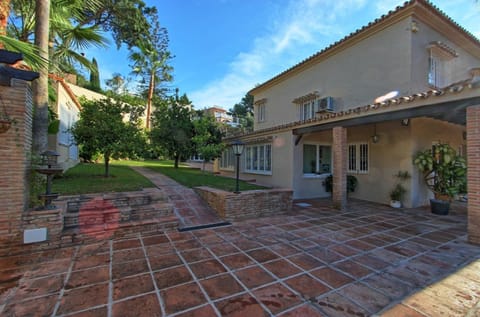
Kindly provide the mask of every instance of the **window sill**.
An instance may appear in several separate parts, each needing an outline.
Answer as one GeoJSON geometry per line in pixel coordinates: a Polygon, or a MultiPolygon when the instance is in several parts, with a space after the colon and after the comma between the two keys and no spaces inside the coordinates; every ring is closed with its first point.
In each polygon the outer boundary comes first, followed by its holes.
{"type": "Polygon", "coordinates": [[[308,174],[303,174],[303,178],[310,178],[317,179],[329,177],[327,176],[331,175],[331,173],[327,173],[317,174],[310,173],[308,174]]]}
{"type": "Polygon", "coordinates": [[[245,174],[249,174],[266,175],[272,175],[272,172],[270,171],[257,171],[249,170],[245,170],[244,172],[245,174]]]}

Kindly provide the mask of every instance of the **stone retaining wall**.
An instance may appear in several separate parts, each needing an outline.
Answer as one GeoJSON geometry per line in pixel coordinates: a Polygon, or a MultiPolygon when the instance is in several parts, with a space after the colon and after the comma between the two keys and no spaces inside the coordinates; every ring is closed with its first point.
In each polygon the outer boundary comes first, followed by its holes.
{"type": "Polygon", "coordinates": [[[217,213],[222,218],[229,221],[271,215],[281,214],[291,210],[292,206],[292,201],[293,191],[289,189],[279,189],[259,190],[243,191],[238,194],[208,187],[202,186],[194,189],[217,213]]]}

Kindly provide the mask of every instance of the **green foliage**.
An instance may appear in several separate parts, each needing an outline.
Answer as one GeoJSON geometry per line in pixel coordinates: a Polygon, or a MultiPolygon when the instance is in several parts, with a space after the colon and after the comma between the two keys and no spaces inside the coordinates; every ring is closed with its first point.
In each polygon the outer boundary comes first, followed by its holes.
{"type": "Polygon", "coordinates": [[[162,147],[175,161],[176,168],[181,158],[185,159],[189,157],[193,154],[195,149],[193,141],[194,133],[194,127],[192,121],[192,112],[190,109],[190,102],[185,94],[181,98],[173,97],[156,101],[155,108],[152,118],[152,128],[150,132],[150,139],[153,144],[162,147]]]}
{"type": "Polygon", "coordinates": [[[253,130],[254,120],[254,107],[253,103],[254,99],[253,96],[247,93],[240,102],[236,104],[230,109],[228,113],[238,120],[240,125],[240,129],[249,131],[253,130]]]}
{"type": "Polygon", "coordinates": [[[221,132],[219,124],[216,122],[214,117],[210,116],[203,116],[193,121],[195,135],[192,139],[195,145],[196,150],[203,158],[207,162],[215,158],[220,157],[222,153],[225,148],[225,144],[222,143],[222,139],[223,133],[221,132]]]}
{"type": "Polygon", "coordinates": [[[91,90],[98,92],[101,92],[101,87],[100,82],[99,71],[97,62],[95,58],[93,58],[92,61],[92,70],[90,70],[90,86],[91,90]]]}
{"type": "Polygon", "coordinates": [[[77,143],[81,146],[83,151],[93,154],[97,152],[103,154],[105,165],[105,176],[109,177],[109,162],[111,158],[133,158],[144,150],[145,139],[137,123],[133,122],[125,122],[124,117],[130,113],[130,106],[126,105],[120,101],[114,101],[111,99],[102,99],[104,100],[90,101],[83,100],[79,119],[72,129],[72,133],[77,143]]]}
{"type": "Polygon", "coordinates": [[[397,181],[393,189],[389,193],[391,201],[392,200],[401,202],[404,198],[404,197],[407,192],[407,190],[403,187],[402,183],[407,180],[411,177],[408,171],[398,171],[394,176],[397,180],[397,181]]]}
{"type": "MultiPolygon", "coordinates": [[[[352,192],[354,192],[357,186],[358,182],[357,178],[355,176],[351,175],[347,175],[347,185],[346,183],[347,189],[347,193],[352,192]]],[[[330,175],[326,178],[325,179],[325,186],[326,192],[332,192],[333,186],[333,177],[334,176],[330,175]]]]}
{"type": "Polygon", "coordinates": [[[92,193],[109,192],[134,191],[149,187],[154,187],[150,181],[121,162],[115,162],[111,164],[110,170],[112,177],[107,178],[103,177],[103,172],[104,168],[102,164],[97,164],[81,163],[70,169],[60,176],[56,176],[52,183],[52,190],[63,195],[68,195],[92,193]]]}
{"type": "Polygon", "coordinates": [[[430,149],[417,153],[413,161],[415,165],[424,175],[424,178],[427,185],[436,195],[441,195],[453,198],[455,195],[466,191],[466,163],[465,159],[457,155],[454,149],[449,144],[437,144],[430,149]]]}

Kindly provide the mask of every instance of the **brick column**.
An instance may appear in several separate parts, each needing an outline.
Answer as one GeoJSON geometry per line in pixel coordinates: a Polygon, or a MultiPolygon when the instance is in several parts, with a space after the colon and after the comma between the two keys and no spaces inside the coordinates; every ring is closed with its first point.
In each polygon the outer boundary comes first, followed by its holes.
{"type": "Polygon", "coordinates": [[[467,108],[467,157],[468,167],[467,171],[468,193],[468,239],[470,243],[480,244],[480,105],[467,108]]]}
{"type": "Polygon", "coordinates": [[[19,80],[12,80],[12,86],[0,86],[0,111],[3,111],[4,106],[9,117],[14,120],[9,130],[0,134],[0,157],[1,161],[0,168],[0,246],[4,246],[11,243],[22,243],[22,214],[28,207],[29,195],[29,188],[28,173],[30,166],[30,156],[32,137],[32,97],[29,83],[19,80]]]}
{"type": "Polygon", "coordinates": [[[347,203],[347,194],[346,189],[347,175],[347,129],[342,127],[334,127],[333,130],[333,180],[332,199],[334,207],[341,210],[345,210],[347,203]]]}

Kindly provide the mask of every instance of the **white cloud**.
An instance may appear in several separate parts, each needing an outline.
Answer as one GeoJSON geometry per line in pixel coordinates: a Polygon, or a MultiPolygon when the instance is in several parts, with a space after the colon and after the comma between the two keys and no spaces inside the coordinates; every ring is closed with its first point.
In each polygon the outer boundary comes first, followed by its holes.
{"type": "Polygon", "coordinates": [[[341,19],[366,6],[367,0],[340,0],[336,1],[324,0],[292,0],[276,18],[268,17],[265,24],[268,32],[254,40],[251,50],[239,53],[230,64],[227,73],[222,77],[207,83],[201,89],[189,93],[189,96],[198,109],[215,105],[226,108],[232,107],[235,103],[239,102],[244,95],[257,84],[261,83],[289,67],[293,66],[291,61],[299,62],[329,44],[333,39],[337,40],[343,35],[341,19]]]}

